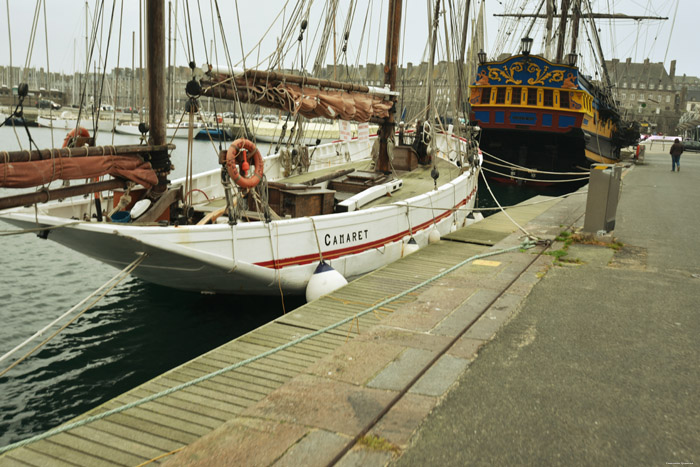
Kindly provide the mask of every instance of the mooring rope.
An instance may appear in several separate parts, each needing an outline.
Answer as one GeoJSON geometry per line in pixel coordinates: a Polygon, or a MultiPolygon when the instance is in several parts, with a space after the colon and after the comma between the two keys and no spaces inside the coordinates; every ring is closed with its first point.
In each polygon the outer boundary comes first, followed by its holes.
{"type": "Polygon", "coordinates": [[[488,183],[485,175],[483,171],[480,172],[488,190],[497,205],[509,220],[521,231],[529,238],[532,239],[536,238],[516,222],[507,212],[500,204],[495,196],[492,191],[488,183]]]}
{"type": "Polygon", "coordinates": [[[260,354],[187,382],[122,406],[50,430],[46,432],[0,448],[0,454],[10,451],[67,431],[125,411],[187,388],[269,356],[332,330],[370,313],[439,279],[472,261],[483,258],[534,247],[535,243],[526,239],[521,245],[480,254],[470,257],[432,277],[398,294],[388,298],[356,314],[323,328],[260,354]]]}
{"type": "Polygon", "coordinates": [[[2,356],[0,359],[1,362],[35,339],[43,335],[45,331],[75,310],[106,287],[109,287],[103,293],[47,338],[24,355],[0,372],[0,378],[10,370],[29,357],[37,350],[42,347],[93,306],[115,287],[137,267],[145,259],[146,255],[142,253],[140,256],[99,288],[72,308],[55,320],[37,332],[32,336],[2,356]]]}

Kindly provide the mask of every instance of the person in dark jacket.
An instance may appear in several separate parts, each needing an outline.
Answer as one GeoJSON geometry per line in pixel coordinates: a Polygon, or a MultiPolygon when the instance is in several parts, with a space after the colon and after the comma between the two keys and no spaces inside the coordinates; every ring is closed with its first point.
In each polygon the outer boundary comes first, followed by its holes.
{"type": "Polygon", "coordinates": [[[670,149],[670,154],[672,157],[672,171],[675,171],[677,166],[677,171],[680,171],[680,157],[684,150],[684,146],[683,145],[677,137],[670,149]]]}

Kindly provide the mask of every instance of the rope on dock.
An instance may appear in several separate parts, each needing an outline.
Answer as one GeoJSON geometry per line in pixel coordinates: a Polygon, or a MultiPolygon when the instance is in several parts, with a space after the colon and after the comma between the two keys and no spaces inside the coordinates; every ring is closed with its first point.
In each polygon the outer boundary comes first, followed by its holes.
{"type": "Polygon", "coordinates": [[[101,291],[106,288],[104,292],[51,335],[9,366],[0,372],[0,378],[10,370],[30,356],[37,350],[47,343],[92,307],[115,287],[137,267],[138,267],[147,255],[141,254],[140,256],[103,285],[62,315],[37,332],[29,338],[2,356],[0,359],[1,362],[35,339],[43,335],[44,332],[63,319],[101,291]]]}
{"type": "Polygon", "coordinates": [[[528,239],[516,246],[476,255],[466,259],[434,276],[398,294],[388,298],[354,315],[265,352],[182,384],[130,403],[87,418],[52,429],[46,432],[0,448],[0,454],[19,448],[69,430],[83,426],[110,416],[144,404],[213,378],[284,350],[334,329],[374,311],[427,285],[462,267],[472,261],[479,259],[523,249],[531,249],[536,244],[528,239]]]}

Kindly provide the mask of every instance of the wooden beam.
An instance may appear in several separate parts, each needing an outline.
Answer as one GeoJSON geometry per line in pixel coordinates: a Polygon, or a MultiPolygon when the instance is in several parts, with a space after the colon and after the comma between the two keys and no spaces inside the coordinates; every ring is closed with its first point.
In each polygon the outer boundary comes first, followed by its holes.
{"type": "Polygon", "coordinates": [[[154,152],[166,151],[175,149],[175,145],[171,144],[152,146],[134,145],[112,146],[85,146],[76,148],[46,149],[27,151],[4,151],[0,152],[0,164],[9,162],[12,163],[46,160],[59,157],[91,157],[107,155],[134,156],[140,156],[154,152]]]}
{"type": "Polygon", "coordinates": [[[45,190],[0,198],[0,210],[29,205],[37,203],[45,203],[51,200],[57,199],[61,199],[98,192],[112,190],[120,188],[125,188],[127,181],[122,179],[113,179],[104,181],[73,186],[51,190],[45,190]]]}
{"type": "Polygon", "coordinates": [[[244,73],[247,80],[280,81],[307,86],[316,86],[321,88],[336,89],[354,92],[369,93],[370,89],[368,86],[360,85],[332,80],[315,78],[271,71],[248,70],[244,73]]]}
{"type": "MultiPolygon", "coordinates": [[[[593,13],[581,15],[585,18],[600,19],[611,19],[632,20],[636,21],[643,20],[668,20],[668,17],[650,16],[639,16],[620,14],[593,13]]],[[[529,18],[548,19],[549,16],[545,14],[495,14],[492,16],[501,17],[529,18]]],[[[562,14],[554,14],[550,17],[556,18],[560,18],[562,14]]]]}

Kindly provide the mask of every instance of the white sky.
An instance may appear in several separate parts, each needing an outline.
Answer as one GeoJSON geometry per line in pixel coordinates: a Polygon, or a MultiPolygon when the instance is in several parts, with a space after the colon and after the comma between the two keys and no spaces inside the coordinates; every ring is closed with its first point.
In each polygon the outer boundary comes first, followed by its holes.
{"type": "MultiPolygon", "coordinates": [[[[607,21],[599,21],[600,33],[606,59],[632,57],[633,61],[641,62],[648,56],[652,62],[664,62],[667,69],[671,60],[677,60],[677,75],[700,76],[700,62],[697,58],[695,31],[700,23],[700,0],[592,0],[594,11],[625,13],[631,15],[649,14],[669,17],[668,21],[645,22],[639,27],[635,21],[618,21],[613,34],[607,21]],[[674,13],[678,4],[678,11],[674,24],[674,13]]],[[[68,73],[85,67],[85,2],[80,0],[46,0],[49,56],[49,69],[68,73]]],[[[366,34],[359,64],[383,62],[386,15],[386,0],[359,0],[350,34],[349,63],[354,64],[363,26],[366,34]]],[[[36,0],[5,0],[0,3],[0,52],[0,65],[9,65],[8,8],[10,16],[13,66],[25,66],[36,0]]],[[[284,18],[287,23],[295,0],[239,0],[238,5],[243,31],[243,50],[250,51],[286,4],[284,18]]],[[[426,18],[428,8],[426,0],[404,0],[406,15],[405,48],[402,62],[420,62],[424,55],[428,27],[426,18]]],[[[193,24],[192,32],[195,45],[195,57],[198,67],[204,62],[204,42],[209,47],[212,37],[212,20],[208,9],[215,0],[190,0],[189,6],[193,24]],[[205,39],[203,39],[197,3],[201,4],[205,39]]],[[[124,0],[120,67],[131,67],[132,31],[138,40],[139,17],[138,0],[124,0]]],[[[511,28],[510,24],[492,15],[522,0],[471,0],[473,9],[485,1],[487,28],[487,51],[491,57],[499,28],[511,28]]],[[[234,61],[241,60],[241,49],[234,0],[219,0],[222,20],[226,26],[227,41],[234,61]]],[[[107,36],[112,5],[116,3],[113,40],[109,54],[108,68],[116,66],[121,0],[105,0],[106,17],[103,37],[107,36]]],[[[44,13],[42,9],[30,66],[47,68],[46,36],[44,32],[44,13]]],[[[259,50],[255,51],[246,61],[247,66],[255,65],[256,59],[272,52],[283,25],[281,15],[259,50]]],[[[178,65],[188,64],[183,44],[185,32],[183,16],[184,0],[179,0],[178,65]]],[[[312,6],[306,37],[307,41],[314,35],[325,1],[316,0],[312,6]]],[[[350,0],[342,0],[337,17],[338,49],[342,29],[350,0]]],[[[540,0],[531,0],[526,12],[533,12],[540,0]]],[[[292,39],[295,44],[299,29],[296,25],[292,39]]],[[[90,9],[94,15],[95,0],[89,0],[90,9]]],[[[517,45],[506,51],[517,52],[517,45]]],[[[217,31],[217,44],[222,43],[217,31]]],[[[538,52],[536,44],[532,52],[538,52]]]]}

